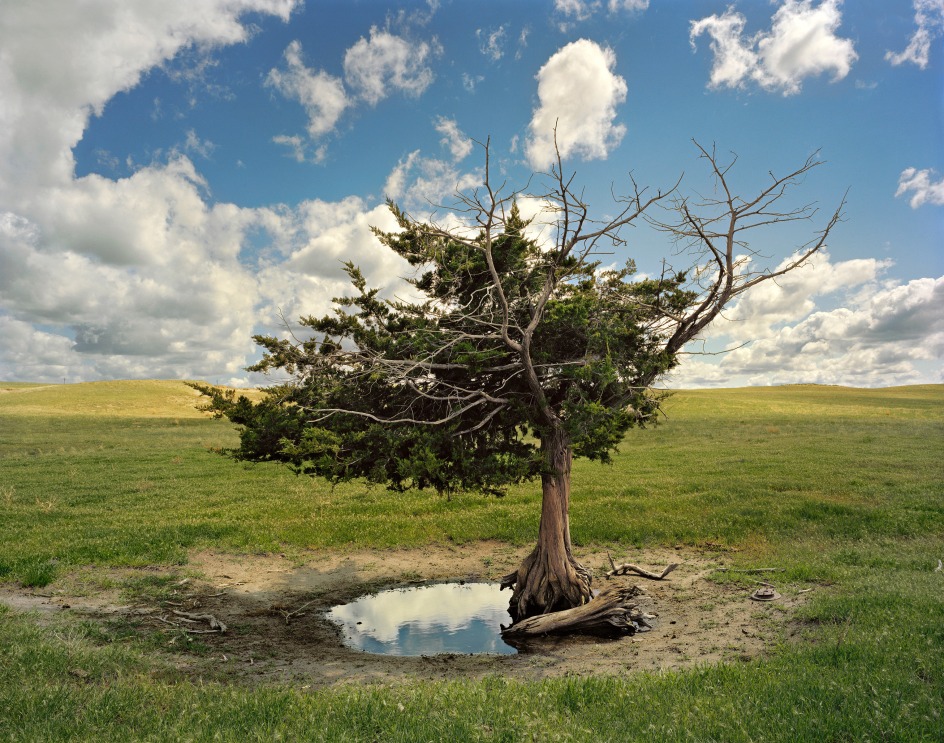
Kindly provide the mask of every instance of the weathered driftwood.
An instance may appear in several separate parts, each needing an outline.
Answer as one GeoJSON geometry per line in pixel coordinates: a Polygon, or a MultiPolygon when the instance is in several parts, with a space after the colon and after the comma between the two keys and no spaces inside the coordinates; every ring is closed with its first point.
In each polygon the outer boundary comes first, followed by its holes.
{"type": "Polygon", "coordinates": [[[225,633],[228,629],[225,624],[212,615],[206,614],[196,614],[175,610],[171,612],[183,621],[195,622],[206,621],[210,627],[210,631],[215,631],[221,633],[225,633]]]}
{"type": "Polygon", "coordinates": [[[644,569],[635,565],[627,563],[616,565],[609,554],[607,554],[612,569],[605,574],[607,578],[619,575],[625,575],[633,573],[652,580],[662,580],[673,571],[681,565],[681,563],[670,563],[661,573],[655,573],[644,569]]]}
{"type": "Polygon", "coordinates": [[[630,600],[642,592],[637,586],[624,587],[612,586],[604,589],[587,603],[575,608],[535,616],[521,620],[502,630],[502,637],[508,641],[521,640],[531,637],[553,634],[584,633],[608,636],[615,636],[634,633],[640,629],[649,627],[637,605],[630,600]]]}

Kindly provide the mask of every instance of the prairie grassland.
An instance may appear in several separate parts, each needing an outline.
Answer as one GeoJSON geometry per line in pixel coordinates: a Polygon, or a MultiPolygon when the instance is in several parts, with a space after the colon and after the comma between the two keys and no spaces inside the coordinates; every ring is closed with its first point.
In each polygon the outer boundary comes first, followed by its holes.
{"type": "MultiPolygon", "coordinates": [[[[0,607],[0,738],[11,740],[95,740],[107,737],[140,740],[555,740],[941,740],[944,722],[944,573],[933,570],[944,551],[944,386],[869,390],[796,385],[795,387],[681,392],[668,399],[662,424],[630,433],[611,467],[578,461],[573,474],[572,533],[576,543],[614,548],[677,545],[730,552],[742,567],[782,565],[785,580],[823,587],[790,623],[792,638],[763,659],[680,672],[523,683],[504,680],[331,689],[312,693],[282,685],[254,689],[203,682],[176,670],[135,638],[104,637],[94,627],[62,618],[41,625],[32,618],[0,607]]],[[[396,495],[357,484],[334,488],[302,479],[277,466],[240,464],[218,454],[236,441],[230,425],[197,412],[194,392],[178,382],[120,382],[79,385],[0,385],[0,582],[48,589],[89,566],[185,565],[189,549],[210,548],[238,553],[417,546],[490,539],[525,545],[535,539],[540,498],[536,485],[514,488],[501,500],[470,493],[447,500],[429,492],[396,495]]]]}

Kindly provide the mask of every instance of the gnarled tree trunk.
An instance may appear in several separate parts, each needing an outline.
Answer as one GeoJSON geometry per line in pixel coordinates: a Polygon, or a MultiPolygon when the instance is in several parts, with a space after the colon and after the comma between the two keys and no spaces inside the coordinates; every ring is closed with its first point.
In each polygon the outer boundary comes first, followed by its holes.
{"type": "Polygon", "coordinates": [[[580,606],[590,600],[591,573],[577,561],[572,554],[569,526],[570,480],[572,456],[572,447],[564,431],[559,428],[541,440],[545,461],[545,471],[542,475],[542,508],[537,546],[524,560],[517,570],[501,579],[502,587],[513,587],[509,610],[514,622],[533,616],[580,606]]]}

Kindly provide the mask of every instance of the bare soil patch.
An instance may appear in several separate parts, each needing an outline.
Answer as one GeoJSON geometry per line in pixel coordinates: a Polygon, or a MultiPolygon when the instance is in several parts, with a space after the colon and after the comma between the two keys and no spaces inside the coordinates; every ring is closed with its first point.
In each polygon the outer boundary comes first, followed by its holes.
{"type": "MultiPolygon", "coordinates": [[[[639,670],[655,671],[678,669],[706,663],[747,660],[762,654],[779,633],[779,625],[805,597],[793,587],[777,584],[781,599],[766,604],[749,600],[750,590],[708,579],[727,562],[725,554],[681,549],[645,550],[612,555],[617,562],[630,562],[659,571],[671,561],[683,564],[664,581],[649,581],[634,575],[615,577],[610,580],[642,586],[641,606],[654,617],[652,631],[614,640],[575,636],[543,639],[516,655],[438,655],[412,658],[373,655],[343,647],[338,629],[323,616],[331,606],[386,587],[449,579],[496,580],[519,563],[528,550],[490,541],[472,544],[414,549],[341,552],[312,551],[297,555],[235,555],[204,551],[192,554],[183,579],[167,584],[163,594],[125,599],[116,589],[84,591],[67,578],[39,591],[0,586],[0,602],[21,610],[38,610],[37,622],[50,612],[64,612],[101,622],[107,631],[119,626],[150,637],[172,663],[188,675],[247,683],[287,682],[310,689],[338,683],[389,682],[400,680],[439,680],[497,675],[524,680],[571,675],[620,675],[639,670]],[[212,615],[228,627],[224,634],[186,634],[166,622],[205,629],[206,625],[181,622],[175,611],[196,615],[212,615]]],[[[576,551],[578,558],[596,573],[594,585],[606,584],[607,554],[593,548],[576,551]]],[[[181,570],[161,567],[144,570],[112,571],[108,580],[116,586],[131,577],[181,575],[181,570]]]]}

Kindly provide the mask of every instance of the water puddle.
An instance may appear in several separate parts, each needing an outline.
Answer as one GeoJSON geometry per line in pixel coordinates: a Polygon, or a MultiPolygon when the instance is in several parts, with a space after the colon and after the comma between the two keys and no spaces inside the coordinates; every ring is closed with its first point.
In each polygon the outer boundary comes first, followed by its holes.
{"type": "Polygon", "coordinates": [[[465,654],[513,654],[518,652],[500,638],[500,625],[509,623],[508,605],[509,593],[501,593],[497,583],[442,583],[431,585],[388,590],[359,598],[351,603],[334,607],[327,613],[327,618],[342,627],[345,646],[371,653],[402,656],[414,656],[452,653],[465,654]]]}

